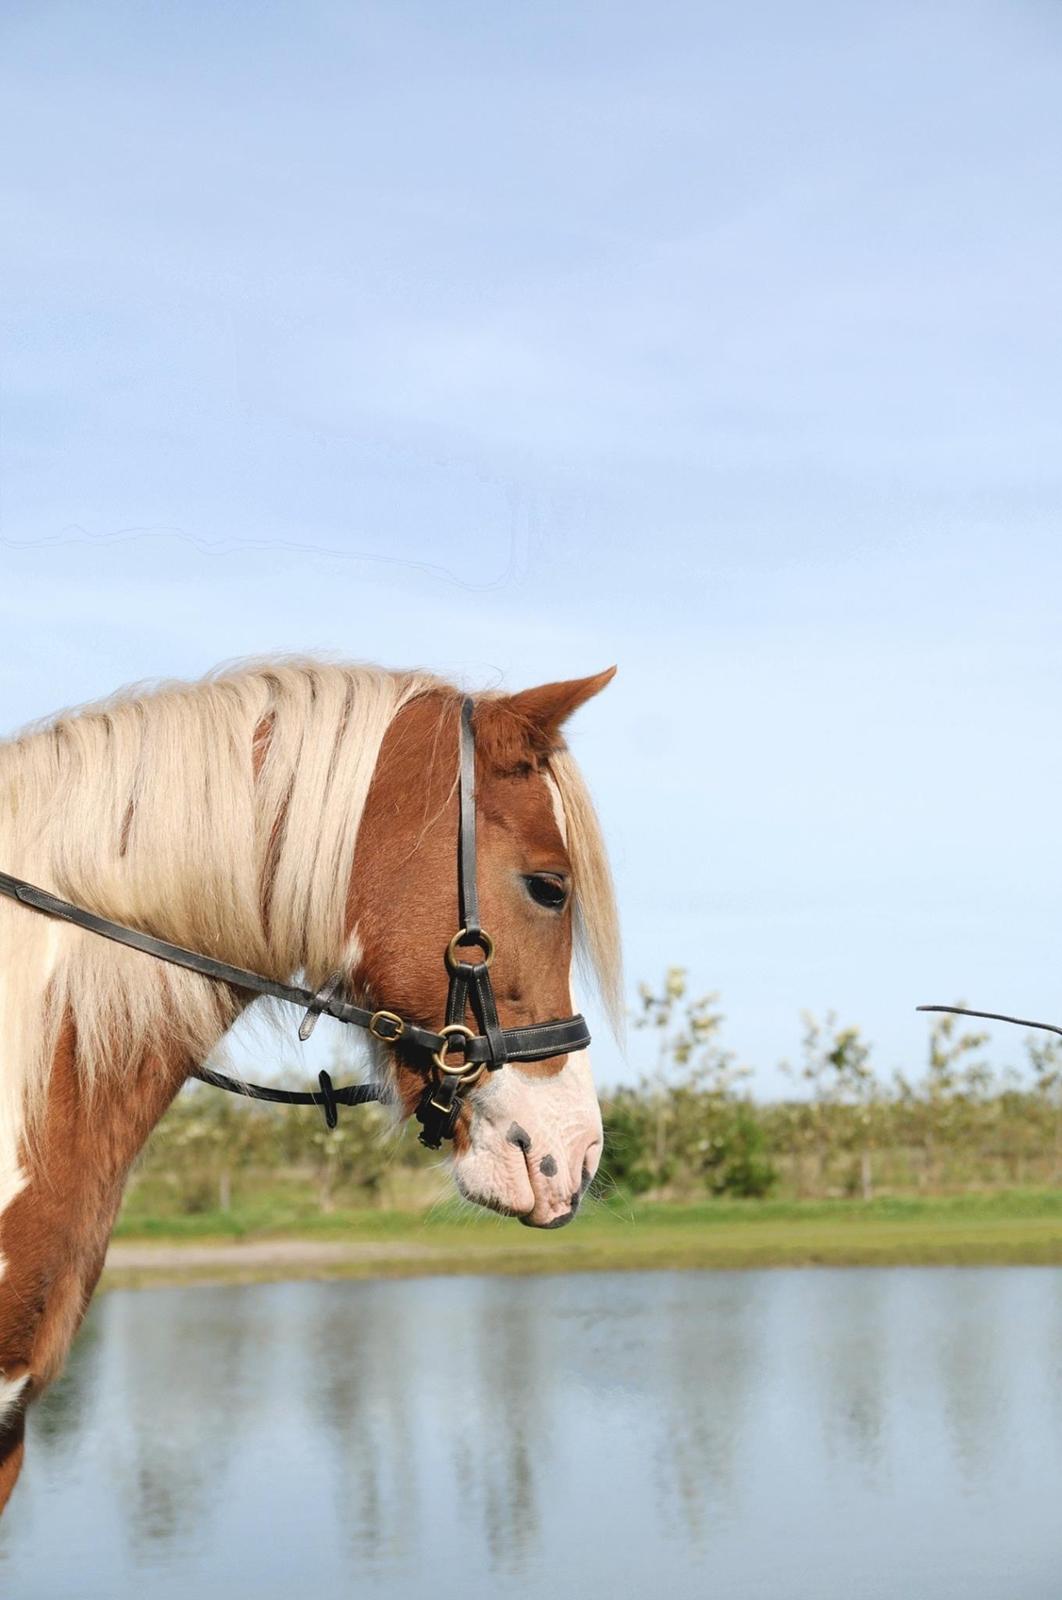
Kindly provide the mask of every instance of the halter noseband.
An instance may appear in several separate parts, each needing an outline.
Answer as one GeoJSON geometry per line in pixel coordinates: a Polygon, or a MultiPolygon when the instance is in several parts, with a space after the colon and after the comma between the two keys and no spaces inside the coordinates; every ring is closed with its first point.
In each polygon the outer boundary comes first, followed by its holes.
{"type": "MultiPolygon", "coordinates": [[[[429,1079],[415,1109],[422,1143],[433,1149],[454,1135],[463,1097],[486,1072],[496,1071],[507,1063],[536,1062],[587,1048],[590,1034],[581,1014],[507,1030],[500,1025],[490,974],[495,945],[480,923],[477,874],[473,700],[463,699],[460,718],[458,877],[460,926],[444,952],[449,981],[445,1024],[436,1033],[386,1009],[371,1010],[345,998],[343,973],[336,973],[316,991],[283,983],[187,949],[92,913],[14,876],[0,872],[0,893],[30,908],[205,977],[251,993],[288,1001],[306,1010],[298,1037],[308,1039],[321,1013],[368,1031],[378,1042],[417,1054],[429,1079]],[[462,952],[478,947],[480,959],[464,960],[462,952]],[[465,1025],[469,1007],[480,1032],[465,1025]],[[449,1056],[459,1049],[463,1060],[451,1064],[449,1056]]],[[[200,1066],[195,1075],[214,1087],[273,1103],[319,1106],[330,1129],[336,1126],[339,1107],[388,1098],[384,1086],[375,1083],[335,1086],[326,1070],[319,1073],[319,1094],[250,1084],[200,1066]]]]}

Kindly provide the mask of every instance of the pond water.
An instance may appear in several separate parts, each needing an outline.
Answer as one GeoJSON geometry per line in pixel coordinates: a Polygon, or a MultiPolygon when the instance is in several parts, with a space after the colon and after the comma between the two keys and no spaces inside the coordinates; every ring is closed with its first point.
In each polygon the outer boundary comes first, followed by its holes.
{"type": "Polygon", "coordinates": [[[7,1600],[212,1600],[365,1597],[382,1600],[547,1594],[747,1600],[943,1600],[1043,1600],[1062,1591],[1062,1271],[1012,1268],[650,1274],[521,1279],[465,1278],[109,1293],[94,1305],[63,1380],[34,1412],[26,1468],[0,1532],[0,1591],[7,1600]]]}

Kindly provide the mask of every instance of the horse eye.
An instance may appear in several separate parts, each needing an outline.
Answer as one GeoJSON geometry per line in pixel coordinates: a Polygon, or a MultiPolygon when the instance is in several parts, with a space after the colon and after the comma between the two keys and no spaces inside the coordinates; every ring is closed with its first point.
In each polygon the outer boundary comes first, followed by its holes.
{"type": "Polygon", "coordinates": [[[525,877],[525,881],[530,897],[540,905],[549,909],[561,909],[565,904],[568,897],[567,885],[555,875],[532,874],[525,877]]]}

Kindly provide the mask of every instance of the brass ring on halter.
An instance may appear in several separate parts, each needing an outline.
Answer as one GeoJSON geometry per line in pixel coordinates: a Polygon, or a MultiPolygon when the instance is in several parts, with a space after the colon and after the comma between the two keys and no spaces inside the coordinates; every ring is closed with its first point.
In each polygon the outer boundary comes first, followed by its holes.
{"type": "Polygon", "coordinates": [[[472,1041],[476,1036],[472,1030],[463,1024],[449,1024],[438,1030],[444,1041],[439,1050],[433,1053],[432,1059],[440,1074],[457,1079],[459,1086],[463,1087],[472,1085],[484,1071],[485,1064],[480,1062],[466,1062],[459,1067],[452,1067],[446,1059],[450,1036],[460,1035],[467,1041],[472,1041]]]}
{"type": "Polygon", "coordinates": [[[494,944],[492,938],[483,930],[478,931],[474,939],[470,938],[468,928],[460,928],[449,942],[446,953],[446,964],[452,972],[465,963],[461,962],[458,955],[458,949],[464,941],[480,945],[484,953],[483,965],[488,968],[492,965],[494,954],[494,944]]]}
{"type": "Polygon", "coordinates": [[[381,1009],[373,1013],[367,1025],[368,1030],[372,1036],[381,1042],[388,1043],[393,1043],[400,1039],[405,1031],[406,1025],[404,1019],[391,1011],[381,1009]],[[391,1025],[392,1031],[386,1033],[379,1031],[378,1025],[381,1021],[391,1025]]]}

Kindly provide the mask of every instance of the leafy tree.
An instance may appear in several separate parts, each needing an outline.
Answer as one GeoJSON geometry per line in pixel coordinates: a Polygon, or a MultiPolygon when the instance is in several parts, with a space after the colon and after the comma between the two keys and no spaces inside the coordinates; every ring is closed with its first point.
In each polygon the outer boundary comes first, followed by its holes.
{"type": "Polygon", "coordinates": [[[866,1199],[873,1197],[873,1153],[876,1129],[881,1119],[881,1091],[870,1064],[871,1050],[857,1026],[840,1027],[832,1010],[821,1024],[811,1013],[803,1013],[802,1057],[798,1070],[783,1062],[781,1069],[805,1087],[808,1096],[790,1107],[789,1123],[797,1151],[811,1154],[815,1167],[815,1188],[820,1194],[826,1189],[830,1159],[835,1150],[858,1159],[858,1181],[853,1168],[845,1186],[850,1189],[858,1187],[866,1199]]]}
{"type": "Polygon", "coordinates": [[[652,1117],[643,1094],[632,1088],[622,1088],[603,1101],[602,1108],[605,1130],[605,1158],[608,1174],[616,1185],[636,1195],[644,1194],[653,1187],[655,1171],[650,1153],[652,1144],[652,1117]]]}
{"type": "Polygon", "coordinates": [[[222,1094],[194,1082],[187,1085],[150,1141],[142,1165],[165,1179],[177,1191],[181,1210],[195,1214],[215,1207],[223,1213],[231,1209],[235,1182],[251,1166],[270,1159],[268,1145],[272,1121],[263,1107],[222,1094]]]}
{"type": "Polygon", "coordinates": [[[716,1193],[763,1194],[775,1183],[776,1171],[767,1156],[763,1132],[737,1090],[749,1075],[749,1069],[737,1065],[733,1053],[721,1047],[718,1036],[723,1020],[715,993],[687,999],[686,970],[673,966],[667,972],[660,992],[641,985],[641,1009],[634,1026],[657,1034],[656,1072],[640,1085],[640,1097],[648,1112],[648,1126],[640,1125],[630,1099],[613,1107],[608,1133],[620,1141],[619,1162],[635,1192],[672,1187],[687,1191],[703,1186],[716,1193]]]}
{"type": "Polygon", "coordinates": [[[930,1023],[926,1072],[920,1084],[914,1085],[897,1073],[897,1088],[922,1155],[922,1185],[931,1188],[939,1182],[942,1155],[962,1145],[976,1126],[978,1109],[991,1089],[992,1071],[979,1054],[989,1036],[985,1032],[967,1028],[955,1014],[935,1015],[930,1023]]]}
{"type": "Polygon", "coordinates": [[[1034,1099],[1051,1153],[1050,1181],[1057,1184],[1062,1178],[1062,1039],[1052,1035],[1044,1039],[1030,1034],[1025,1040],[1026,1053],[1034,1075],[1034,1099]]]}

